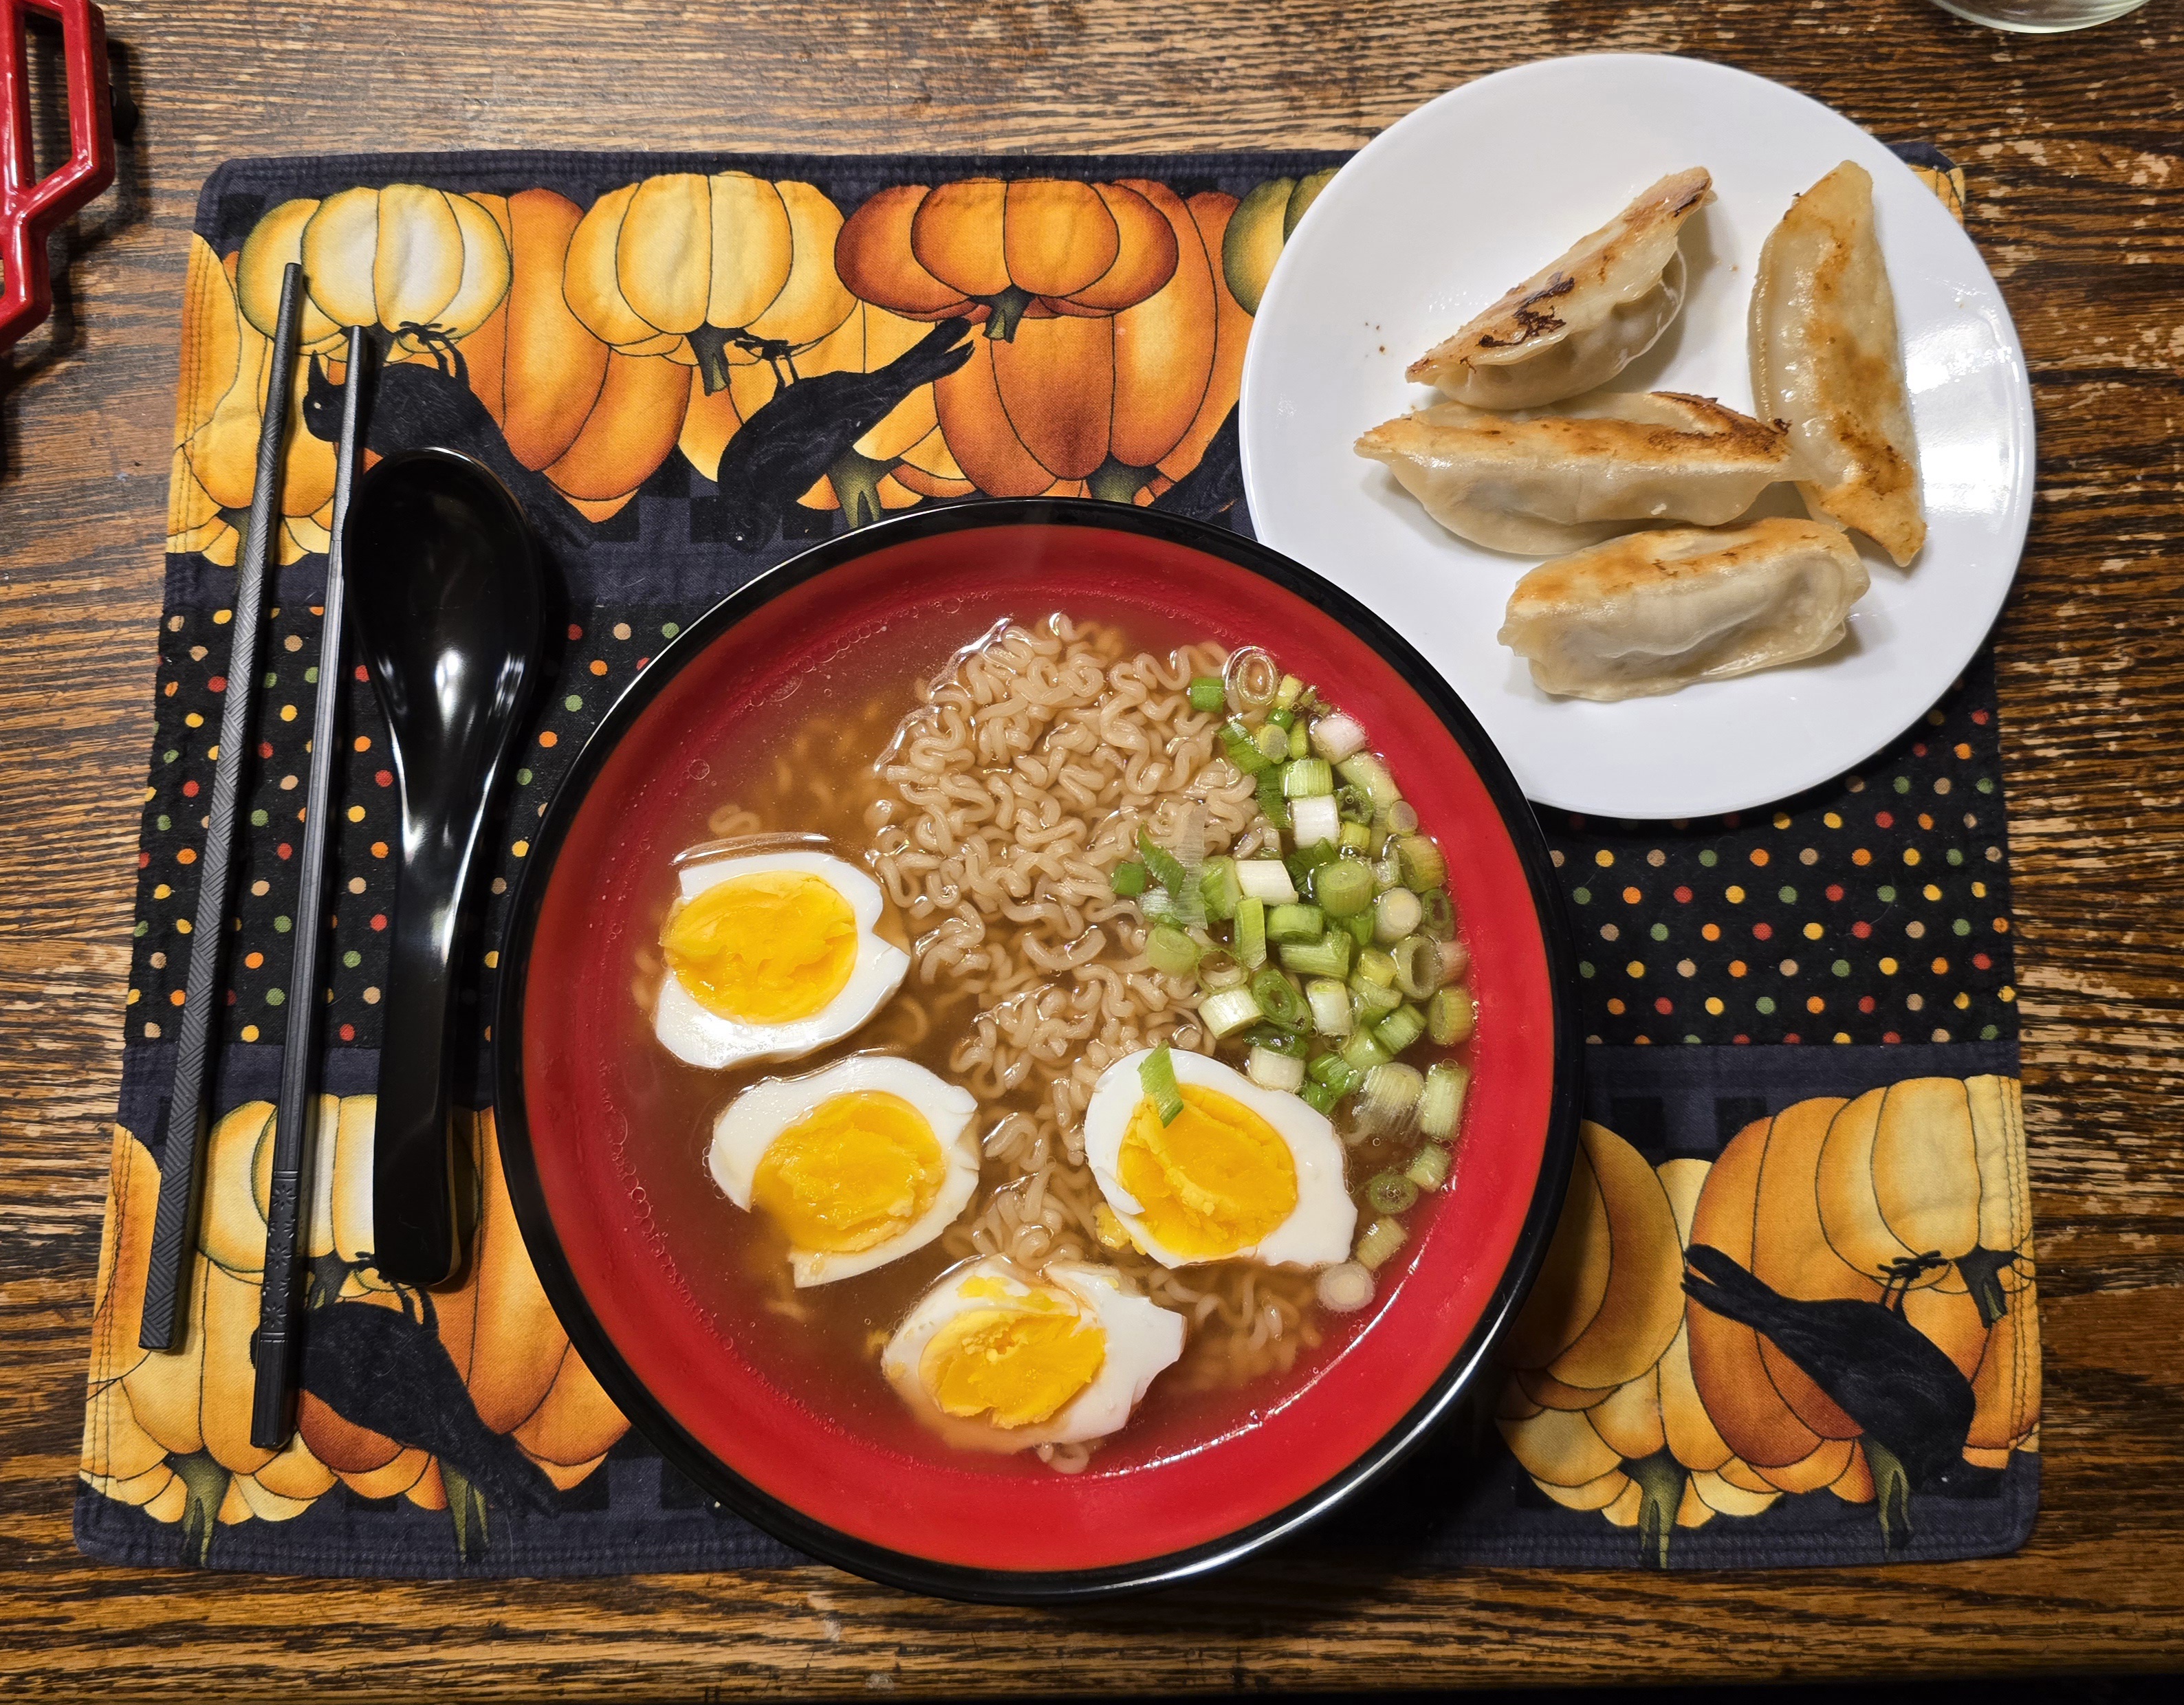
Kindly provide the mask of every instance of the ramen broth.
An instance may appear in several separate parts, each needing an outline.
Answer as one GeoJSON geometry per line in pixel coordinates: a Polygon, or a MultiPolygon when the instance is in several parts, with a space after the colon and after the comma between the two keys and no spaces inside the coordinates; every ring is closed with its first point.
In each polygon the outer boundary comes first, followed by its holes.
{"type": "MultiPolygon", "coordinates": [[[[976,984],[943,974],[927,984],[915,969],[862,1028],[804,1056],[715,1072],[682,1064],[653,1035],[652,1009],[665,972],[658,942],[676,895],[677,869],[698,849],[718,855],[756,838],[792,836],[871,872],[877,867],[868,811],[886,790],[878,766],[921,690],[1012,613],[1028,627],[1048,615],[961,606],[895,624],[800,675],[794,689],[738,717],[735,741],[715,753],[678,802],[637,900],[638,918],[612,1097],[627,1113],[619,1160],[680,1283],[745,1361],[822,1418],[885,1435],[920,1453],[1001,1472],[1044,1472],[1029,1451],[1016,1456],[959,1454],[914,1425],[878,1370],[879,1351],[907,1312],[942,1274],[967,1258],[958,1240],[945,1236],[867,1273],[799,1290],[792,1284],[787,1238],[765,1213],[738,1210],[715,1181],[706,1162],[716,1117],[739,1093],[763,1079],[801,1077],[850,1056],[878,1052],[912,1060],[951,1084],[968,1081],[950,1062],[982,1003],[976,984]]],[[[1312,1273],[1259,1268],[1251,1281],[1295,1302],[1301,1329],[1285,1373],[1241,1381],[1207,1354],[1208,1334],[1193,1327],[1180,1362],[1155,1380],[1121,1436],[1133,1446],[1200,1439],[1252,1418],[1342,1345],[1374,1312],[1336,1314],[1314,1303],[1312,1273]]],[[[1201,638],[1136,606],[1087,610],[1078,599],[1070,616],[1119,631],[1126,650],[1164,655],[1201,638]]],[[[1415,1140],[1368,1139],[1346,1150],[1346,1180],[1353,1193],[1417,1148],[1415,1140]]],[[[983,1098],[972,1127],[983,1139],[1007,1113],[1036,1107],[1044,1092],[1036,1075],[1007,1096],[983,1098]]],[[[1141,1282],[1160,1273],[1148,1256],[1078,1239],[1084,1260],[1113,1266],[1141,1282]]],[[[967,1222],[1017,1178],[1017,1168],[989,1152],[967,1222]]],[[[876,933],[908,948],[917,928],[890,900],[876,933]]],[[[1204,1289],[1241,1284],[1240,1275],[1195,1268],[1178,1276],[1204,1289]]]]}

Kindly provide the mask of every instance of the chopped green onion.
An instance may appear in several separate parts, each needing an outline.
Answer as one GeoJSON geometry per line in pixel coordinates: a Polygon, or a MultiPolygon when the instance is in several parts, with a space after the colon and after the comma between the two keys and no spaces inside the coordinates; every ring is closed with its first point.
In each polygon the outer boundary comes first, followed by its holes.
{"type": "Polygon", "coordinates": [[[1223,708],[1226,701],[1226,688],[1221,679],[1214,677],[1201,677],[1191,680],[1188,691],[1188,699],[1193,710],[1205,713],[1215,712],[1223,708]]]}
{"type": "Polygon", "coordinates": [[[1372,914],[1369,910],[1356,914],[1343,921],[1356,945],[1361,948],[1368,948],[1372,944],[1373,928],[1372,914]]]}
{"type": "Polygon", "coordinates": [[[1178,897],[1187,883],[1184,866],[1176,856],[1154,842],[1148,828],[1140,826],[1137,839],[1139,851],[1152,878],[1168,892],[1172,899],[1178,897]]]}
{"type": "Polygon", "coordinates": [[[1273,702],[1282,676],[1270,655],[1261,648],[1248,645],[1231,655],[1224,668],[1223,679],[1230,702],[1241,710],[1261,709],[1273,702]]]}
{"type": "Polygon", "coordinates": [[[1360,751],[1340,761],[1335,767],[1344,780],[1362,789],[1377,811],[1385,811],[1401,800],[1401,794],[1388,769],[1374,754],[1360,751]]]}
{"type": "Polygon", "coordinates": [[[1282,964],[1285,968],[1302,975],[1342,979],[1348,975],[1352,944],[1347,933],[1330,929],[1314,942],[1284,942],[1279,950],[1282,964]]]}
{"type": "MultiPolygon", "coordinates": [[[[1288,757],[1293,761],[1309,759],[1311,751],[1307,731],[1301,723],[1290,727],[1288,757]]],[[[1329,791],[1332,792],[1331,783],[1329,791]]]]}
{"type": "Polygon", "coordinates": [[[1370,799],[1362,790],[1352,783],[1343,782],[1338,784],[1335,793],[1339,812],[1345,822],[1357,826],[1362,829],[1368,829],[1373,813],[1370,799]]]}
{"type": "Polygon", "coordinates": [[[1290,805],[1295,838],[1300,847],[1323,848],[1332,853],[1341,826],[1330,796],[1311,796],[1294,800],[1290,805]]]}
{"type": "Polygon", "coordinates": [[[1455,922],[1452,905],[1446,890],[1437,887],[1425,890],[1420,896],[1423,922],[1422,927],[1425,933],[1438,941],[1446,942],[1452,940],[1455,933],[1455,922]]]}
{"type": "Polygon", "coordinates": [[[1423,935],[1411,935],[1400,941],[1392,951],[1397,968],[1396,985],[1407,996],[1418,1000],[1427,1000],[1442,986],[1440,953],[1435,944],[1423,935]]]}
{"type": "Polygon", "coordinates": [[[1285,735],[1295,723],[1295,713],[1294,709],[1288,706],[1279,706],[1268,713],[1267,722],[1269,725],[1279,727],[1284,731],[1285,735]]]}
{"type": "Polygon", "coordinates": [[[1372,1178],[1365,1187],[1366,1200],[1372,1207],[1383,1214],[1399,1214],[1406,1211],[1416,1202],[1419,1192],[1417,1184],[1401,1173],[1384,1172],[1372,1178]]]}
{"type": "Polygon", "coordinates": [[[1407,801],[1399,800],[1386,810],[1385,816],[1386,827],[1393,833],[1399,835],[1410,835],[1417,831],[1420,820],[1415,807],[1407,801]]]}
{"type": "Polygon", "coordinates": [[[1383,891],[1392,891],[1402,887],[1401,865],[1391,838],[1373,861],[1377,887],[1383,891]]]}
{"type": "Polygon", "coordinates": [[[1200,958],[1200,948],[1183,930],[1164,923],[1155,928],[1148,935],[1145,950],[1147,959],[1156,971],[1164,974],[1180,977],[1191,975],[1197,968],[1200,958]]]}
{"type": "Polygon", "coordinates": [[[1308,1011],[1295,983],[1279,970],[1269,966],[1255,972],[1250,989],[1264,1019],[1289,1031],[1303,1029],[1308,1022],[1308,1011]]]}
{"type": "Polygon", "coordinates": [[[1277,943],[1299,942],[1317,940],[1323,932],[1323,917],[1320,908],[1315,905],[1292,903],[1275,905],[1267,919],[1267,933],[1269,939],[1277,943]]]}
{"type": "Polygon", "coordinates": [[[1306,690],[1303,683],[1295,676],[1284,673],[1282,677],[1274,696],[1274,702],[1277,707],[1285,709],[1295,705],[1302,694],[1306,690]]]}
{"type": "Polygon", "coordinates": [[[1233,950],[1239,962],[1249,970],[1256,970],[1265,963],[1267,954],[1265,930],[1266,905],[1263,900],[1248,894],[1239,902],[1236,913],[1233,950]]]}
{"type": "Polygon", "coordinates": [[[1304,1061],[1262,1047],[1253,1047],[1246,1061],[1246,1073],[1251,1082],[1263,1089],[1279,1092],[1297,1093],[1304,1085],[1304,1061]]]}
{"type": "Polygon", "coordinates": [[[1252,733],[1240,721],[1232,718],[1222,729],[1222,738],[1226,754],[1234,767],[1246,776],[1256,776],[1268,766],[1268,761],[1260,750],[1252,733]]]}
{"type": "Polygon", "coordinates": [[[1414,1006],[1404,1004],[1382,1019],[1374,1027],[1374,1034],[1391,1056],[1399,1055],[1427,1033],[1427,1022],[1423,1013],[1414,1006]]]}
{"type": "Polygon", "coordinates": [[[1396,843],[1403,883],[1409,889],[1423,890],[1438,888],[1446,881],[1447,872],[1446,861],[1439,846],[1429,838],[1417,833],[1401,836],[1396,843]]]}
{"type": "Polygon", "coordinates": [[[1362,1092],[1361,1122],[1367,1129],[1378,1134],[1393,1131],[1407,1125],[1414,1115],[1424,1089],[1424,1075],[1411,1066],[1384,1061],[1372,1067],[1366,1074],[1362,1092]]]}
{"type": "Polygon", "coordinates": [[[1235,861],[1224,855],[1209,859],[1201,871],[1200,889],[1207,917],[1217,922],[1224,922],[1233,917],[1241,893],[1235,871],[1235,861]]]}
{"type": "Polygon", "coordinates": [[[1147,886],[1148,874],[1145,866],[1133,860],[1117,864],[1111,876],[1112,892],[1119,897],[1134,898],[1143,894],[1147,886]]]}
{"type": "Polygon", "coordinates": [[[1402,1004],[1399,992],[1353,977],[1351,984],[1352,1008],[1357,1022],[1369,1025],[1396,1010],[1402,1004]]]}
{"type": "Polygon", "coordinates": [[[1238,883],[1243,895],[1268,904],[1289,904],[1297,901],[1299,895],[1285,863],[1275,858],[1255,858],[1235,861],[1234,869],[1238,883]]]}
{"type": "Polygon", "coordinates": [[[1305,1103],[1323,1116],[1330,1115],[1341,1097],[1340,1093],[1320,1083],[1309,1083],[1299,1092],[1305,1103]]]}
{"type": "Polygon", "coordinates": [[[1305,992],[1315,1029],[1321,1034],[1343,1038],[1352,1032],[1354,1025],[1347,988],[1340,981],[1329,978],[1316,978],[1307,983],[1305,992]]]}
{"type": "Polygon", "coordinates": [[[1163,1125],[1170,1123],[1184,1111],[1184,1104],[1169,1047],[1164,1044],[1153,1050],[1139,1063],[1139,1076],[1146,1097],[1153,1100],[1163,1125]]]}
{"type": "Polygon", "coordinates": [[[1217,1040],[1225,1039],[1261,1022],[1262,1016],[1256,999],[1248,987],[1231,987],[1211,995],[1201,1001],[1198,1009],[1200,1021],[1217,1040]]]}
{"type": "Polygon", "coordinates": [[[1397,968],[1392,955],[1374,947],[1358,955],[1357,976],[1367,982],[1383,989],[1392,988],[1396,979],[1397,968]]]}
{"type": "Polygon", "coordinates": [[[1311,735],[1313,745],[1330,763],[1347,759],[1363,748],[1368,737],[1362,724],[1345,713],[1334,711],[1322,716],[1312,724],[1311,735]]]}
{"type": "MultiPolygon", "coordinates": [[[[1446,1182],[1450,1172],[1451,1158],[1450,1151],[1436,1143],[1428,1143],[1421,1147],[1402,1174],[1422,1191],[1435,1191],[1446,1182]]],[[[1420,1123],[1424,1128],[1427,1115],[1426,1098],[1422,1098],[1420,1123]]],[[[1429,1073],[1428,1098],[1432,1090],[1432,1079],[1429,1073]]]]}
{"type": "Polygon", "coordinates": [[[1279,771],[1270,766],[1261,772],[1257,778],[1257,802],[1262,813],[1277,830],[1287,828],[1290,823],[1285,800],[1282,794],[1279,771]]]}
{"type": "Polygon", "coordinates": [[[1335,859],[1339,855],[1331,844],[1300,844],[1284,857],[1283,861],[1300,893],[1308,888],[1312,872],[1321,866],[1335,859]]]}
{"type": "Polygon", "coordinates": [[[1334,790],[1332,767],[1323,760],[1306,757],[1289,762],[1284,772],[1283,783],[1284,796],[1292,800],[1318,796],[1331,796],[1334,790]]]}
{"type": "Polygon", "coordinates": [[[1455,984],[1437,990],[1429,1001],[1426,1011],[1427,1028],[1436,1045],[1454,1046],[1469,1039],[1476,1027],[1476,1009],[1469,991],[1463,984],[1455,984]]]}
{"type": "Polygon", "coordinates": [[[1376,1270],[1396,1252],[1406,1240],[1405,1229],[1398,1220],[1384,1217],[1374,1221],[1360,1239],[1353,1253],[1356,1263],[1369,1270],[1376,1270]]]}
{"type": "Polygon", "coordinates": [[[1371,1271],[1358,1262],[1353,1261],[1336,1263],[1321,1270],[1316,1280],[1317,1296],[1323,1306],[1335,1312],[1355,1312],[1367,1307],[1373,1298],[1374,1286],[1371,1271]]]}
{"type": "MultiPolygon", "coordinates": [[[[1427,1136],[1444,1142],[1454,1135],[1459,1122],[1470,1075],[1466,1068],[1450,1061],[1437,1063],[1428,1072],[1419,1107],[1419,1126],[1427,1136]]],[[[1445,1177],[1446,1168],[1445,1160],[1441,1169],[1445,1177]]]]}
{"type": "Polygon", "coordinates": [[[1440,948],[1442,982],[1446,984],[1462,981],[1467,973],[1471,961],[1468,950],[1462,943],[1451,940],[1442,943],[1440,948]]]}
{"type": "Polygon", "coordinates": [[[1228,951],[1217,947],[1203,953],[1199,964],[1198,972],[1201,982],[1212,992],[1241,986],[1249,981],[1249,972],[1228,951]]]}
{"type": "Polygon", "coordinates": [[[1329,1052],[1318,1056],[1309,1062],[1307,1073],[1312,1081],[1328,1085],[1340,1094],[1346,1094],[1361,1083],[1362,1074],[1346,1062],[1339,1053],[1329,1052]]]}
{"type": "Polygon", "coordinates": [[[1365,1073],[1389,1062],[1392,1056],[1368,1031],[1359,1030],[1348,1039],[1341,1050],[1341,1059],[1356,1072],[1365,1073]]]}
{"type": "Polygon", "coordinates": [[[1373,899],[1371,870],[1360,860],[1337,860],[1322,865],[1313,872],[1312,890],[1314,899],[1330,917],[1344,918],[1368,911],[1373,899]]]}
{"type": "Polygon", "coordinates": [[[1340,822],[1337,840],[1338,848],[1346,851],[1364,851],[1370,846],[1370,833],[1362,822],[1345,819],[1340,822]]]}
{"type": "Polygon", "coordinates": [[[1309,1056],[1312,1044],[1309,1036],[1303,1033],[1289,1031],[1262,1022],[1246,1033],[1241,1039],[1251,1045],[1303,1061],[1309,1056]]]}
{"type": "Polygon", "coordinates": [[[1286,761],[1288,749],[1287,729],[1270,721],[1259,728],[1254,737],[1255,743],[1262,757],[1271,763],[1279,764],[1286,761]]]}
{"type": "Polygon", "coordinates": [[[1374,906],[1376,940],[1389,946],[1417,932],[1423,921],[1423,908],[1417,895],[1406,888],[1390,889],[1378,896],[1374,906]]]}

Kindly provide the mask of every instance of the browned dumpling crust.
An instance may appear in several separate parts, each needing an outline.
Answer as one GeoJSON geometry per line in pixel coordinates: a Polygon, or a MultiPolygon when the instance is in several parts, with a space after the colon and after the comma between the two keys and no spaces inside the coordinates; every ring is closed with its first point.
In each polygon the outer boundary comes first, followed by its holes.
{"type": "Polygon", "coordinates": [[[1479,407],[1514,410],[1555,402],[1603,386],[1655,343],[1680,309],[1685,298],[1685,269],[1678,246],[1682,226],[1713,197],[1708,171],[1696,167],[1663,177],[1615,216],[1410,365],[1406,376],[1415,382],[1432,383],[1452,399],[1479,407]]]}
{"type": "Polygon", "coordinates": [[[1875,231],[1870,175],[1853,162],[1844,162],[1794,203],[1763,247],[1751,305],[1750,348],[1756,405],[1789,423],[1800,488],[1813,515],[1862,532],[1885,549],[1899,567],[1910,564],[1925,536],[1919,467],[1892,293],[1875,231]]]}

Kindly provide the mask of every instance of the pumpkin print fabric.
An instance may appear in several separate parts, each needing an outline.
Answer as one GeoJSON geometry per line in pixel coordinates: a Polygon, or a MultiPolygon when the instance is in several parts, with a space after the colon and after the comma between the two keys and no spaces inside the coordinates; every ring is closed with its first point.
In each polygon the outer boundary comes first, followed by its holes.
{"type": "MultiPolygon", "coordinates": [[[[115,1561],[369,1575],[593,1573],[788,1563],[794,1554],[712,1505],[627,1428],[554,1322],[510,1217],[487,1108],[466,1125],[471,1257],[455,1284],[423,1293],[388,1286],[371,1265],[366,1180],[398,815],[376,704],[350,680],[336,787],[322,1106],[299,1435],[277,1456],[248,1446],[249,1339],[263,1273],[264,1185],[294,928],[296,799],[307,762],[345,324],[369,325],[382,349],[367,451],[445,443],[484,459],[522,499],[567,588],[566,644],[521,760],[490,883],[488,940],[565,763],[658,649],[723,594],[817,539],[924,504],[989,496],[1095,496],[1245,529],[1234,410],[1251,320],[1288,237],[1341,161],[1335,154],[913,161],[529,154],[238,162],[207,184],[188,248],[158,706],[77,1517],[82,1547],[115,1561]],[[297,259],[309,277],[254,753],[191,1337],[174,1357],[139,1351],[135,1330],[231,614],[281,269],[297,259]]],[[[1837,783],[1766,812],[1691,823],[1608,823],[1543,813],[1580,961],[1588,1124],[1545,1271],[1474,1414],[1306,1542],[1458,1562],[1695,1567],[1933,1558],[2004,1552],[2022,1541],[2037,1503],[2037,1307],[2018,1104],[2008,871],[1990,668],[1983,660],[1914,733],[1837,783]],[[1808,1312],[1851,1308],[1888,1352],[1874,1368],[1830,1359],[1808,1312]]],[[[482,1107],[491,956],[460,991],[476,1026],[469,1101],[482,1107]]],[[[1933,150],[1905,150],[1947,199],[1962,180],[1933,150]]]]}

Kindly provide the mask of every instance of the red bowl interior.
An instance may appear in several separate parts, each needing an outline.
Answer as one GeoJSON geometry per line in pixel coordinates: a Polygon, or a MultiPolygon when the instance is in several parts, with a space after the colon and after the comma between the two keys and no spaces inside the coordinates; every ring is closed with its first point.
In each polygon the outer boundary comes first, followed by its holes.
{"type": "Polygon", "coordinates": [[[978,526],[905,539],[832,567],[764,603],[700,649],[653,666],[675,670],[599,764],[547,873],[523,978],[521,1115],[548,1227],[532,1227],[534,1256],[579,1293],[631,1379],[710,1458],[771,1498],[854,1541],[933,1564],[996,1572],[1106,1570],[1214,1544],[1293,1506],[1348,1469],[1400,1424],[1466,1350],[1518,1251],[1554,1122],[1557,991],[1533,887],[1496,800],[1451,733],[1388,660],[1306,599],[1222,558],[1160,538],[1099,527],[978,526]],[[769,1362],[765,1343],[716,1326],[648,1229],[615,1139],[627,1126],[610,1095],[639,920],[617,900],[679,849],[662,839],[672,801],[744,716],[814,668],[908,615],[940,614],[967,636],[1003,615],[1034,621],[1053,610],[1176,621],[1232,646],[1262,643],[1299,676],[1339,687],[1340,703],[1363,722],[1447,855],[1480,1011],[1465,1140],[1451,1185],[1411,1212],[1412,1240],[1387,1268],[1373,1307],[1334,1326],[1292,1374],[1264,1379],[1223,1417],[1187,1406],[1156,1425],[1134,1424],[1073,1476],[1019,1458],[953,1455],[889,1404],[822,1405],[769,1362]]]}

